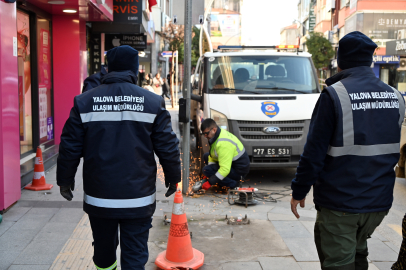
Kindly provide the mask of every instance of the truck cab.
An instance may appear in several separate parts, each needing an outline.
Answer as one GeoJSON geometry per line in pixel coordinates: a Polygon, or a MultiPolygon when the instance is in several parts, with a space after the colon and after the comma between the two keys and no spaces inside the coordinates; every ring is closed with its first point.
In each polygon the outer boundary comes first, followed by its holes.
{"type": "Polygon", "coordinates": [[[206,138],[200,134],[201,122],[208,117],[214,119],[220,128],[225,129],[234,134],[243,144],[249,156],[251,169],[291,167],[296,167],[305,144],[312,113],[321,91],[318,81],[315,68],[309,53],[296,51],[286,51],[279,48],[251,49],[247,48],[239,49],[233,46],[231,50],[222,50],[218,52],[206,52],[200,60],[196,70],[199,78],[195,77],[192,83],[192,93],[191,112],[197,144],[200,150],[201,160],[204,153],[209,151],[209,145],[206,138]]]}

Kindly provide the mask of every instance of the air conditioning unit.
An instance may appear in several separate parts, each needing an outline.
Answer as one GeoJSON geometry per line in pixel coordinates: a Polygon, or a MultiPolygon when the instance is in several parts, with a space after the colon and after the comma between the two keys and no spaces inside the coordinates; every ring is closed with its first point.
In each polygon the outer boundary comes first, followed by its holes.
{"type": "Polygon", "coordinates": [[[399,61],[400,68],[405,69],[406,69],[406,58],[401,58],[400,63],[399,61]]]}
{"type": "Polygon", "coordinates": [[[404,39],[406,38],[406,29],[400,29],[402,30],[398,30],[397,33],[397,38],[395,39],[399,40],[404,39]]]}

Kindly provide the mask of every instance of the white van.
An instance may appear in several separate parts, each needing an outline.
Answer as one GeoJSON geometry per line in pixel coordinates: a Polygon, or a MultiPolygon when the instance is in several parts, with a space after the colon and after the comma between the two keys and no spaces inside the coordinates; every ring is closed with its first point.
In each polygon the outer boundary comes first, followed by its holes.
{"type": "Polygon", "coordinates": [[[205,53],[198,65],[195,72],[199,75],[193,83],[192,92],[191,114],[198,146],[200,146],[200,155],[210,150],[207,139],[200,135],[200,124],[206,118],[212,118],[222,128],[227,130],[237,136],[244,146],[249,156],[251,164],[251,169],[260,168],[296,167],[305,144],[312,113],[321,91],[310,54],[303,52],[295,51],[289,52],[278,48],[278,46],[255,49],[249,47],[229,46],[219,46],[220,52],[205,53]]]}

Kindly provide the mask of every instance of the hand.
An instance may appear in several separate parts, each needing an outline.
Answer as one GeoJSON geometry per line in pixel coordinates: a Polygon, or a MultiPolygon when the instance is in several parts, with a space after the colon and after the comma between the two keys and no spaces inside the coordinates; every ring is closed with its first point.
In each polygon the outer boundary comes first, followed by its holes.
{"type": "Polygon", "coordinates": [[[220,180],[216,175],[212,175],[208,180],[207,182],[211,183],[210,184],[210,185],[214,185],[218,183],[219,180],[220,182],[220,180]]]}
{"type": "Polygon", "coordinates": [[[208,190],[211,186],[212,185],[208,182],[210,181],[207,181],[203,183],[202,188],[203,189],[208,190]]]}
{"type": "Polygon", "coordinates": [[[300,216],[297,211],[297,206],[300,202],[300,207],[303,208],[305,207],[305,198],[299,201],[300,200],[295,200],[292,196],[291,203],[291,210],[298,220],[300,217],[300,216]]]}
{"type": "Polygon", "coordinates": [[[171,184],[173,183],[169,184],[169,187],[165,195],[165,197],[169,197],[170,196],[174,193],[176,192],[177,188],[177,184],[171,184]]]}
{"type": "Polygon", "coordinates": [[[73,195],[72,191],[74,190],[75,185],[75,181],[73,181],[71,185],[67,186],[60,186],[60,193],[66,200],[71,201],[73,199],[73,195]]]}

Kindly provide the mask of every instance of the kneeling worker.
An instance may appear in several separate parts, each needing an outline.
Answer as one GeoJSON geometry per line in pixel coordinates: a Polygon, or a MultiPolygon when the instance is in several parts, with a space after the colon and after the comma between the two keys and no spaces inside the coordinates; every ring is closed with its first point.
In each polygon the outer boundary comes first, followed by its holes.
{"type": "Polygon", "coordinates": [[[204,154],[204,160],[206,165],[203,169],[204,175],[209,178],[202,186],[203,189],[207,190],[213,185],[218,184],[225,187],[234,188],[238,186],[239,181],[249,173],[250,165],[249,157],[245,150],[243,145],[236,136],[225,130],[219,128],[213,119],[208,118],[203,121],[201,125],[202,134],[208,139],[210,146],[210,152],[204,154]]]}

